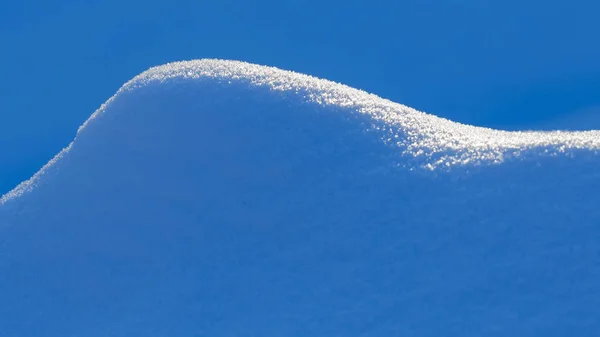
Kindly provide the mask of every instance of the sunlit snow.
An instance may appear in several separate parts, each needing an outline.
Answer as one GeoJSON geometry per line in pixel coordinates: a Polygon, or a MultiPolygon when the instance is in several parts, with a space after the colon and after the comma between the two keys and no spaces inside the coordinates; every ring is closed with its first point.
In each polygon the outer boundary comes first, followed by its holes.
{"type": "Polygon", "coordinates": [[[508,132],[458,124],[340,84],[292,72],[235,61],[201,60],[174,63],[150,69],[128,82],[79,129],[75,140],[32,178],[0,199],[0,336],[124,336],[595,336],[600,329],[600,131],[572,132],[508,132]]]}

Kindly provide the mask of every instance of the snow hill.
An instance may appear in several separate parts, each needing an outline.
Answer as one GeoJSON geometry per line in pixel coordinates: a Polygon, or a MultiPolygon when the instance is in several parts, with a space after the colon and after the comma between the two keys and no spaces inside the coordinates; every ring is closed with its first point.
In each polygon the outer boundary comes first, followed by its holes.
{"type": "Polygon", "coordinates": [[[337,83],[291,72],[234,61],[202,60],[169,64],[146,71],[121,87],[80,129],[73,143],[28,181],[3,197],[0,206],[0,336],[32,337],[299,336],[598,336],[600,321],[600,132],[505,132],[454,123],[337,83]]]}

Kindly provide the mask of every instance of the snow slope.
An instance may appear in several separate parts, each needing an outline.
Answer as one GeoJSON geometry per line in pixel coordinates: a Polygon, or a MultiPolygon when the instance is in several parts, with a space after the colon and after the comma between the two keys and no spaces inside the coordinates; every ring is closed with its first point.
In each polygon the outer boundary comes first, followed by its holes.
{"type": "Polygon", "coordinates": [[[0,208],[0,337],[251,336],[595,336],[600,329],[600,132],[506,132],[456,124],[339,84],[291,72],[233,61],[202,60],[169,64],[146,71],[125,85],[79,129],[76,140],[29,181],[2,197],[0,208]]]}

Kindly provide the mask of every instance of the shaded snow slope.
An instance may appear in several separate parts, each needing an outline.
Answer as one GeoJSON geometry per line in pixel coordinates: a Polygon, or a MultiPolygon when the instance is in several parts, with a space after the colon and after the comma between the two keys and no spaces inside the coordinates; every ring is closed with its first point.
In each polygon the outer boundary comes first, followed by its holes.
{"type": "Polygon", "coordinates": [[[566,336],[594,336],[600,329],[600,173],[600,132],[513,133],[462,125],[444,120],[342,85],[294,73],[239,62],[204,60],[178,63],[153,68],[130,81],[81,127],[74,142],[33,178],[2,198],[0,209],[0,336],[387,336],[566,336]]]}

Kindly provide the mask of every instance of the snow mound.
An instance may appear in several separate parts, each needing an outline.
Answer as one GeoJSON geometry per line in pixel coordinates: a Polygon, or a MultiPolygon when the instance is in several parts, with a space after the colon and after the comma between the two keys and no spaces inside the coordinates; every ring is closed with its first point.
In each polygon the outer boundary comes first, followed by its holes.
{"type": "Polygon", "coordinates": [[[597,227],[600,222],[600,131],[574,132],[508,132],[463,125],[442,119],[343,85],[292,72],[234,61],[203,60],[173,63],[150,69],[128,82],[80,127],[75,140],[34,176],[3,197],[0,202],[0,336],[399,336],[508,336],[594,336],[600,329],[600,232],[597,227]]]}
{"type": "MultiPolygon", "coordinates": [[[[315,103],[322,106],[332,106],[345,109],[350,113],[359,113],[370,119],[371,125],[367,130],[375,130],[383,142],[398,148],[398,154],[415,158],[417,160],[402,160],[403,166],[422,167],[432,170],[460,165],[483,165],[497,163],[534,152],[536,156],[543,155],[554,155],[581,149],[597,151],[600,147],[600,130],[569,132],[560,131],[540,132],[512,132],[472,126],[454,122],[415,110],[411,108],[338,83],[298,73],[243,62],[211,59],[197,60],[171,63],[149,69],[128,82],[80,127],[78,134],[94,119],[105,112],[107,108],[120,94],[142,88],[162,83],[170,83],[193,80],[214,80],[220,83],[232,83],[249,85],[258,88],[262,87],[290,96],[298,102],[315,103]]],[[[33,181],[26,182],[2,198],[0,203],[30,188],[38,177],[34,177],[33,181]]],[[[71,148],[68,147],[48,164],[51,165],[71,148]]],[[[45,166],[40,173],[45,172],[45,166]]]]}

